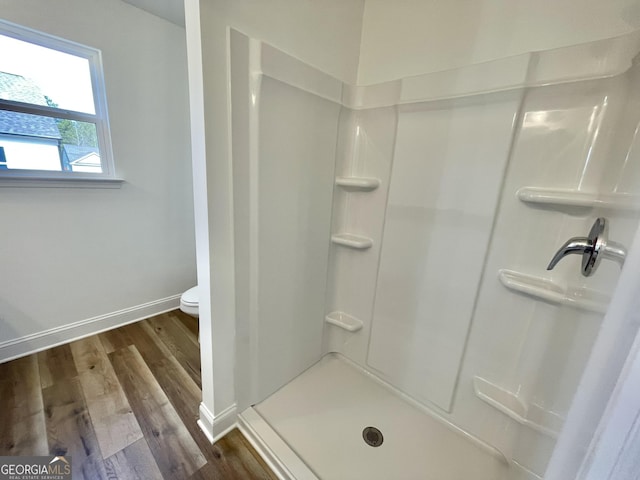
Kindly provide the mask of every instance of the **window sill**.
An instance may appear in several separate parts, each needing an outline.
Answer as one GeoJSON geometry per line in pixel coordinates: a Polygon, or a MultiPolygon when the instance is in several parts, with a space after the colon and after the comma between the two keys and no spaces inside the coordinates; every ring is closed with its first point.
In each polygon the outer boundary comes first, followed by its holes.
{"type": "Polygon", "coordinates": [[[116,178],[96,177],[98,178],[78,177],[65,178],[57,177],[42,177],[18,176],[6,176],[0,178],[0,188],[91,188],[114,189],[120,188],[125,181],[124,179],[116,178]]]}

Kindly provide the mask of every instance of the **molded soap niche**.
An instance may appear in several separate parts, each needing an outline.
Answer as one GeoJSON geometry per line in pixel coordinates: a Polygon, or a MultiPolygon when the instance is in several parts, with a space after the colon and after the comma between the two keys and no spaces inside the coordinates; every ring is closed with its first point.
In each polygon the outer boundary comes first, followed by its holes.
{"type": "Polygon", "coordinates": [[[358,110],[343,107],[340,120],[336,161],[336,173],[333,202],[332,243],[329,260],[328,288],[324,340],[325,351],[341,352],[362,366],[366,366],[366,354],[371,323],[373,301],[382,234],[382,230],[397,121],[397,112],[395,107],[358,110]]]}

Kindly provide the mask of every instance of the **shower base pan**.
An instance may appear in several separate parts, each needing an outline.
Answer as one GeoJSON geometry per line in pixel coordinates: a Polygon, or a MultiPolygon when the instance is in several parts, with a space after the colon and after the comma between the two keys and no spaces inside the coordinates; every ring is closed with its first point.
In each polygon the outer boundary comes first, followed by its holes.
{"type": "Polygon", "coordinates": [[[330,354],[262,402],[244,411],[238,418],[241,430],[281,479],[360,480],[394,480],[495,480],[505,478],[509,466],[500,452],[426,412],[389,386],[337,354],[330,354]],[[374,429],[363,433],[368,426],[380,430],[381,438],[374,429]]]}

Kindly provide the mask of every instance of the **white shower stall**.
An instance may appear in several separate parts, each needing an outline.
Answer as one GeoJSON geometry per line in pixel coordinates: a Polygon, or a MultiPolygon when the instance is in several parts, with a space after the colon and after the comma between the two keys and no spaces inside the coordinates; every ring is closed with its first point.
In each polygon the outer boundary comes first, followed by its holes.
{"type": "MultiPolygon", "coordinates": [[[[222,416],[237,415],[239,426],[280,478],[318,479],[536,480],[577,478],[638,327],[636,320],[606,312],[616,299],[621,263],[603,258],[590,276],[582,275],[582,255],[568,255],[551,270],[546,268],[557,250],[571,237],[585,237],[596,219],[605,218],[609,240],[628,250],[624,273],[640,265],[639,252],[632,246],[640,220],[640,31],[477,62],[462,59],[457,67],[366,84],[349,83],[232,23],[226,32],[229,140],[228,165],[233,279],[233,388],[224,374],[214,373],[210,389],[234,398],[222,416]],[[593,415],[581,420],[580,405],[593,415]]],[[[223,368],[216,361],[216,322],[214,313],[211,330],[214,370],[223,368]]],[[[207,20],[199,20],[199,38],[206,52],[207,20]]],[[[205,83],[210,65],[202,54],[205,83]]]]}

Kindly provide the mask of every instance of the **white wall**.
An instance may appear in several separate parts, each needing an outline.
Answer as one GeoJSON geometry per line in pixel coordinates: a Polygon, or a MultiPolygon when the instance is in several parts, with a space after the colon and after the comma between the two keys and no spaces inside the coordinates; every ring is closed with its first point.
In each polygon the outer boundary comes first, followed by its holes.
{"type": "MultiPolygon", "coordinates": [[[[127,182],[119,189],[46,188],[0,188],[0,200],[3,210],[3,237],[0,248],[0,343],[177,295],[195,283],[194,229],[192,199],[185,33],[184,29],[118,0],[55,0],[44,3],[38,0],[4,0],[1,16],[7,20],[102,50],[116,173],[127,182]]],[[[175,297],[161,306],[178,304],[175,297]]]]}
{"type": "Polygon", "coordinates": [[[214,36],[221,40],[224,33],[224,26],[230,26],[250,36],[275,46],[287,53],[347,83],[355,83],[360,46],[362,17],[364,9],[365,0],[324,0],[320,2],[308,0],[201,0],[202,17],[203,35],[207,37],[214,36]]]}
{"type": "Polygon", "coordinates": [[[201,339],[204,360],[210,355],[216,388],[214,393],[212,379],[203,379],[203,405],[217,418],[235,403],[233,366],[236,360],[234,347],[235,327],[235,270],[234,259],[232,166],[230,158],[230,118],[228,82],[228,27],[232,27],[254,38],[261,39],[340,79],[353,83],[356,79],[361,23],[364,0],[328,0],[321,2],[290,0],[189,0],[185,3],[187,29],[191,32],[197,25],[201,30],[201,44],[197,46],[197,39],[190,37],[189,46],[190,79],[192,104],[198,104],[200,98],[204,103],[204,111],[192,112],[192,128],[205,134],[204,142],[194,146],[194,150],[202,148],[202,152],[194,155],[194,169],[207,172],[206,186],[199,182],[195,184],[196,195],[203,199],[207,196],[207,208],[196,212],[197,238],[209,238],[208,248],[204,241],[198,243],[198,263],[203,259],[211,259],[207,275],[199,268],[199,282],[203,291],[209,291],[212,311],[201,316],[201,325],[210,323],[211,327],[201,339]]]}
{"type": "Polygon", "coordinates": [[[569,1],[543,0],[532,2],[528,0],[406,0],[400,1],[366,0],[363,21],[358,84],[371,84],[419,74],[443,70],[532,51],[554,48],[620,35],[640,26],[640,4],[635,0],[609,0],[605,2],[599,0],[569,1]]]}

